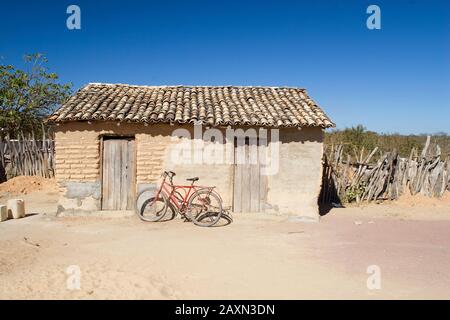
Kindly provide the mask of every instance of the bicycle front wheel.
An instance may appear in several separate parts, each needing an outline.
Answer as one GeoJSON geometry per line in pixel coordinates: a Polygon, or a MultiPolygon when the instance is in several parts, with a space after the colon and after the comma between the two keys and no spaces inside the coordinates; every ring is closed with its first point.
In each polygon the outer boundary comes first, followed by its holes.
{"type": "Polygon", "coordinates": [[[198,190],[192,197],[189,202],[187,213],[187,217],[195,224],[199,226],[206,227],[212,226],[217,223],[220,219],[223,211],[222,204],[222,200],[218,194],[211,190],[198,190]]]}
{"type": "Polygon", "coordinates": [[[142,220],[150,222],[155,222],[159,221],[165,217],[168,207],[168,202],[166,197],[164,194],[160,193],[157,198],[155,197],[151,197],[143,202],[141,207],[138,211],[139,216],[142,220]]]}

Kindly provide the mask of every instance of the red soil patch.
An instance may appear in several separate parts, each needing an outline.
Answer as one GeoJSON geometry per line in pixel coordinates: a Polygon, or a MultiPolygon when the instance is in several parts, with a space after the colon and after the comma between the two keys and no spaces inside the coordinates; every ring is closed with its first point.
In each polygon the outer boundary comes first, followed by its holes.
{"type": "Polygon", "coordinates": [[[57,187],[56,180],[37,176],[18,176],[0,184],[0,193],[19,194],[27,194],[33,192],[40,191],[57,192],[57,187]]]}
{"type": "Polygon", "coordinates": [[[438,198],[425,196],[420,194],[412,195],[408,192],[406,192],[395,201],[396,204],[408,206],[450,206],[450,191],[445,191],[442,197],[438,198]]]}

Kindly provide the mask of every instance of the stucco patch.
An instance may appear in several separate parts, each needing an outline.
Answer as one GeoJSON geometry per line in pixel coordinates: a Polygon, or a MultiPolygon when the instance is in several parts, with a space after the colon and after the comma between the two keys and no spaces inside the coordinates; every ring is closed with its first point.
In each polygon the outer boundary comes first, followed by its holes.
{"type": "Polygon", "coordinates": [[[157,185],[153,183],[138,183],[137,186],[137,193],[138,195],[142,192],[147,190],[155,192],[157,188],[157,185]]]}
{"type": "Polygon", "coordinates": [[[89,197],[91,197],[97,200],[101,198],[101,182],[71,182],[67,181],[61,183],[61,186],[65,187],[66,191],[64,197],[71,199],[83,199],[89,197]]]}

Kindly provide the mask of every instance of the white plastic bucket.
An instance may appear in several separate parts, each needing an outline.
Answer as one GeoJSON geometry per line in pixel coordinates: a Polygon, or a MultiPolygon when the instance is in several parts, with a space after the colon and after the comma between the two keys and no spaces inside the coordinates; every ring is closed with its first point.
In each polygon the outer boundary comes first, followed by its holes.
{"type": "Polygon", "coordinates": [[[7,201],[7,207],[8,217],[15,219],[17,219],[25,217],[25,209],[24,200],[22,199],[11,199],[7,201]]]}
{"type": "Polygon", "coordinates": [[[0,205],[0,222],[4,221],[8,219],[8,215],[7,206],[5,205],[0,205]]]}

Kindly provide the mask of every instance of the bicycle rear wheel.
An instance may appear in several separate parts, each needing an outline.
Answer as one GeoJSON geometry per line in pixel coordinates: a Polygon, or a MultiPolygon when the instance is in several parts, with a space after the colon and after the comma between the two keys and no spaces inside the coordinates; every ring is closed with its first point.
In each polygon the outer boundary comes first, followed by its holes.
{"type": "Polygon", "coordinates": [[[187,211],[186,216],[195,224],[199,226],[206,227],[212,226],[217,223],[220,219],[223,211],[222,200],[218,194],[211,190],[207,190],[203,189],[198,191],[194,193],[189,202],[187,211]]]}
{"type": "Polygon", "coordinates": [[[141,207],[138,210],[138,214],[140,218],[144,221],[151,222],[155,222],[159,221],[165,217],[168,207],[168,202],[166,196],[162,193],[160,193],[157,198],[155,196],[151,197],[143,202],[141,207]]]}

